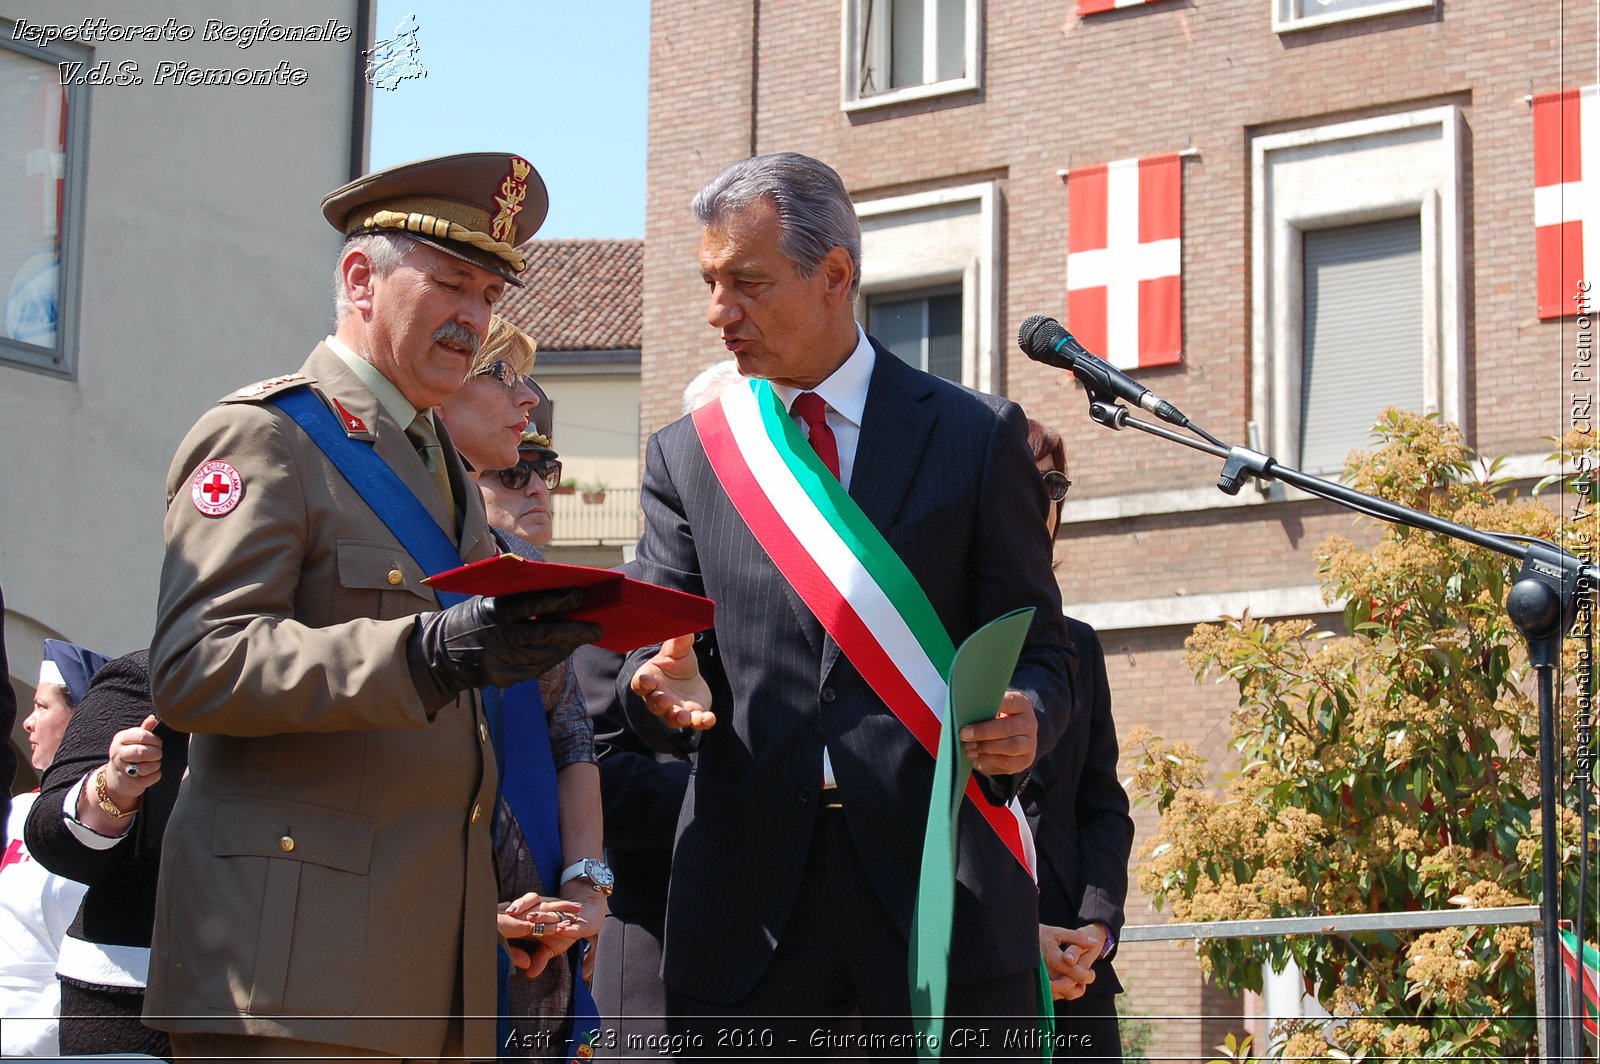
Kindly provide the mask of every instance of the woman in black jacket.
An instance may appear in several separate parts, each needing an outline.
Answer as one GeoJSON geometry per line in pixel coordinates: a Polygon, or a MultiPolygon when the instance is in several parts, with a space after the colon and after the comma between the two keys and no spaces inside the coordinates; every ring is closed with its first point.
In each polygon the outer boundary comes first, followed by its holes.
{"type": "Polygon", "coordinates": [[[26,824],[27,843],[36,860],[50,870],[88,885],[88,892],[64,942],[57,970],[61,985],[61,1050],[66,1055],[136,1052],[171,1058],[167,1036],[140,1022],[148,969],[161,841],[187,762],[187,736],[155,721],[151,700],[147,650],[111,661],[98,672],[74,714],[26,824]]]}
{"type": "MultiPolygon", "coordinates": [[[[1127,796],[1115,773],[1119,755],[1103,649],[1094,628],[1069,616],[1066,626],[1079,664],[1074,677],[1074,715],[1054,749],[1042,753],[1020,796],[1034,833],[1039,860],[1039,898],[1041,947],[1050,973],[1056,1020],[1055,1059],[1115,1061],[1123,1060],[1114,996],[1123,990],[1112,963],[1122,926],[1134,829],[1127,796]]],[[[1054,431],[1030,419],[1029,441],[1050,501],[1045,523],[1054,538],[1069,484],[1063,442],[1054,431]]]]}

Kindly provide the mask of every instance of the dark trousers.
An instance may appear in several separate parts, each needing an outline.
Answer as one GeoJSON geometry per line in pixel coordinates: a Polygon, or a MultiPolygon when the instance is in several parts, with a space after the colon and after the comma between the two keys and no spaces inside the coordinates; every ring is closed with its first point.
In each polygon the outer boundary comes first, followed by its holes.
{"type": "Polygon", "coordinates": [[[596,1046],[595,1060],[628,1060],[662,1052],[672,1044],[668,1017],[683,1011],[676,1004],[678,995],[665,985],[660,973],[664,914],[609,914],[600,936],[592,990],[602,1018],[602,1034],[596,1046]]]}
{"type": "MultiPolygon", "coordinates": [[[[840,809],[820,811],[795,905],[767,970],[748,996],[730,1005],[689,998],[684,1005],[689,1014],[678,1024],[684,1055],[692,1058],[789,1059],[816,1057],[847,1060],[914,1059],[917,1053],[910,1005],[908,944],[874,890],[840,809]]],[[[941,1055],[946,1058],[1037,1057],[1036,972],[1028,971],[973,983],[950,983],[941,1055]]]]}
{"type": "Polygon", "coordinates": [[[1089,992],[1076,1001],[1055,1001],[1056,1029],[1055,1058],[1059,1060],[1084,1061],[1112,1061],[1121,1062],[1123,1058],[1114,995],[1089,992]]]}

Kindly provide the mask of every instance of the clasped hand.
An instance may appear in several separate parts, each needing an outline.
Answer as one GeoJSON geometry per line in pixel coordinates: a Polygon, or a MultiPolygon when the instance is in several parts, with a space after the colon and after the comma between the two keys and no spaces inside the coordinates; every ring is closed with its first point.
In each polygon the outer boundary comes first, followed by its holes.
{"type": "Polygon", "coordinates": [[[1044,924],[1040,925],[1040,939],[1041,951],[1050,979],[1053,1000],[1075,1000],[1083,995],[1096,976],[1092,966],[1098,958],[1106,939],[1106,929],[1096,922],[1077,929],[1070,929],[1044,924]]]}

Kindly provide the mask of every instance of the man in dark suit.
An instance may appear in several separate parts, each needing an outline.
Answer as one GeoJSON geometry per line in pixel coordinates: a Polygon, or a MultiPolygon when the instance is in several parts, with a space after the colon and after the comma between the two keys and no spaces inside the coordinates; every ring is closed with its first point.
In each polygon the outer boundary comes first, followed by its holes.
{"type": "MultiPolygon", "coordinates": [[[[688,727],[699,735],[698,755],[674,846],[663,968],[668,984],[685,995],[707,1053],[751,1054],[751,1043],[727,1045],[728,1017],[752,1020],[747,1037],[820,1049],[911,1054],[908,944],[934,763],[927,749],[863,677],[863,665],[836,641],[837,611],[815,610],[736,506],[696,425],[713,405],[656,433],[648,446],[642,501],[647,522],[636,559],[643,578],[712,597],[718,624],[710,636],[635,652],[620,671],[638,731],[688,727]],[[869,1042],[828,1040],[858,1032],[869,1042]]],[[[1002,398],[975,394],[907,365],[860,330],[852,310],[859,287],[860,225],[838,174],[812,158],[786,153],[736,162],[699,192],[693,209],[704,227],[699,258],[709,297],[707,317],[747,377],[766,379],[752,394],[781,404],[861,517],[902,563],[953,644],[1008,610],[1035,607],[1028,638],[997,717],[961,731],[986,801],[999,806],[1013,797],[1039,749],[1052,748],[1072,709],[1071,666],[1041,513],[1045,496],[1027,452],[1022,411],[1002,398]]],[[[1032,1029],[1038,952],[1036,891],[1028,871],[970,800],[958,822],[958,872],[946,1031],[982,1027],[988,1043],[942,1048],[1003,1056],[1001,1027],[1032,1029]]]]}

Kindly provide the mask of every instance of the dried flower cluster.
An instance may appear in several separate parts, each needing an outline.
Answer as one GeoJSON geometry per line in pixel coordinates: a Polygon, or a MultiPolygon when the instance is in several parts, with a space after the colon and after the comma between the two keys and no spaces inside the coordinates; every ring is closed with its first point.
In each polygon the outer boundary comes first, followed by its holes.
{"type": "MultiPolygon", "coordinates": [[[[1247,616],[1197,628],[1185,646],[1196,675],[1235,683],[1240,700],[1231,720],[1238,765],[1217,777],[1193,748],[1137,729],[1126,738],[1136,795],[1161,810],[1160,830],[1142,849],[1142,888],[1181,921],[1501,906],[1537,898],[1539,887],[1537,720],[1524,644],[1503,610],[1517,562],[1507,557],[1436,535],[1387,526],[1370,548],[1333,536],[1316,553],[1326,596],[1344,606],[1345,635],[1332,634],[1303,619],[1269,624],[1247,616]]],[[[1283,1059],[1531,1058],[1536,1055],[1531,938],[1528,928],[1488,926],[1433,931],[1311,935],[1282,939],[1212,939],[1196,945],[1203,970],[1231,992],[1261,988],[1263,967],[1295,960],[1335,1020],[1279,1031],[1283,1059]]],[[[1594,507],[1520,499],[1464,446],[1459,431],[1430,417],[1387,411],[1378,425],[1379,449],[1351,457],[1345,479],[1358,489],[1472,526],[1575,544],[1600,543],[1594,507]]],[[[1563,874],[1575,898],[1581,829],[1575,812],[1562,810],[1563,874]]],[[[1556,478],[1565,499],[1594,500],[1593,478],[1556,478]]],[[[1594,439],[1576,436],[1560,441],[1565,469],[1594,439]]],[[[1577,676],[1580,648],[1574,638],[1564,650],[1564,679],[1577,676]]]]}

